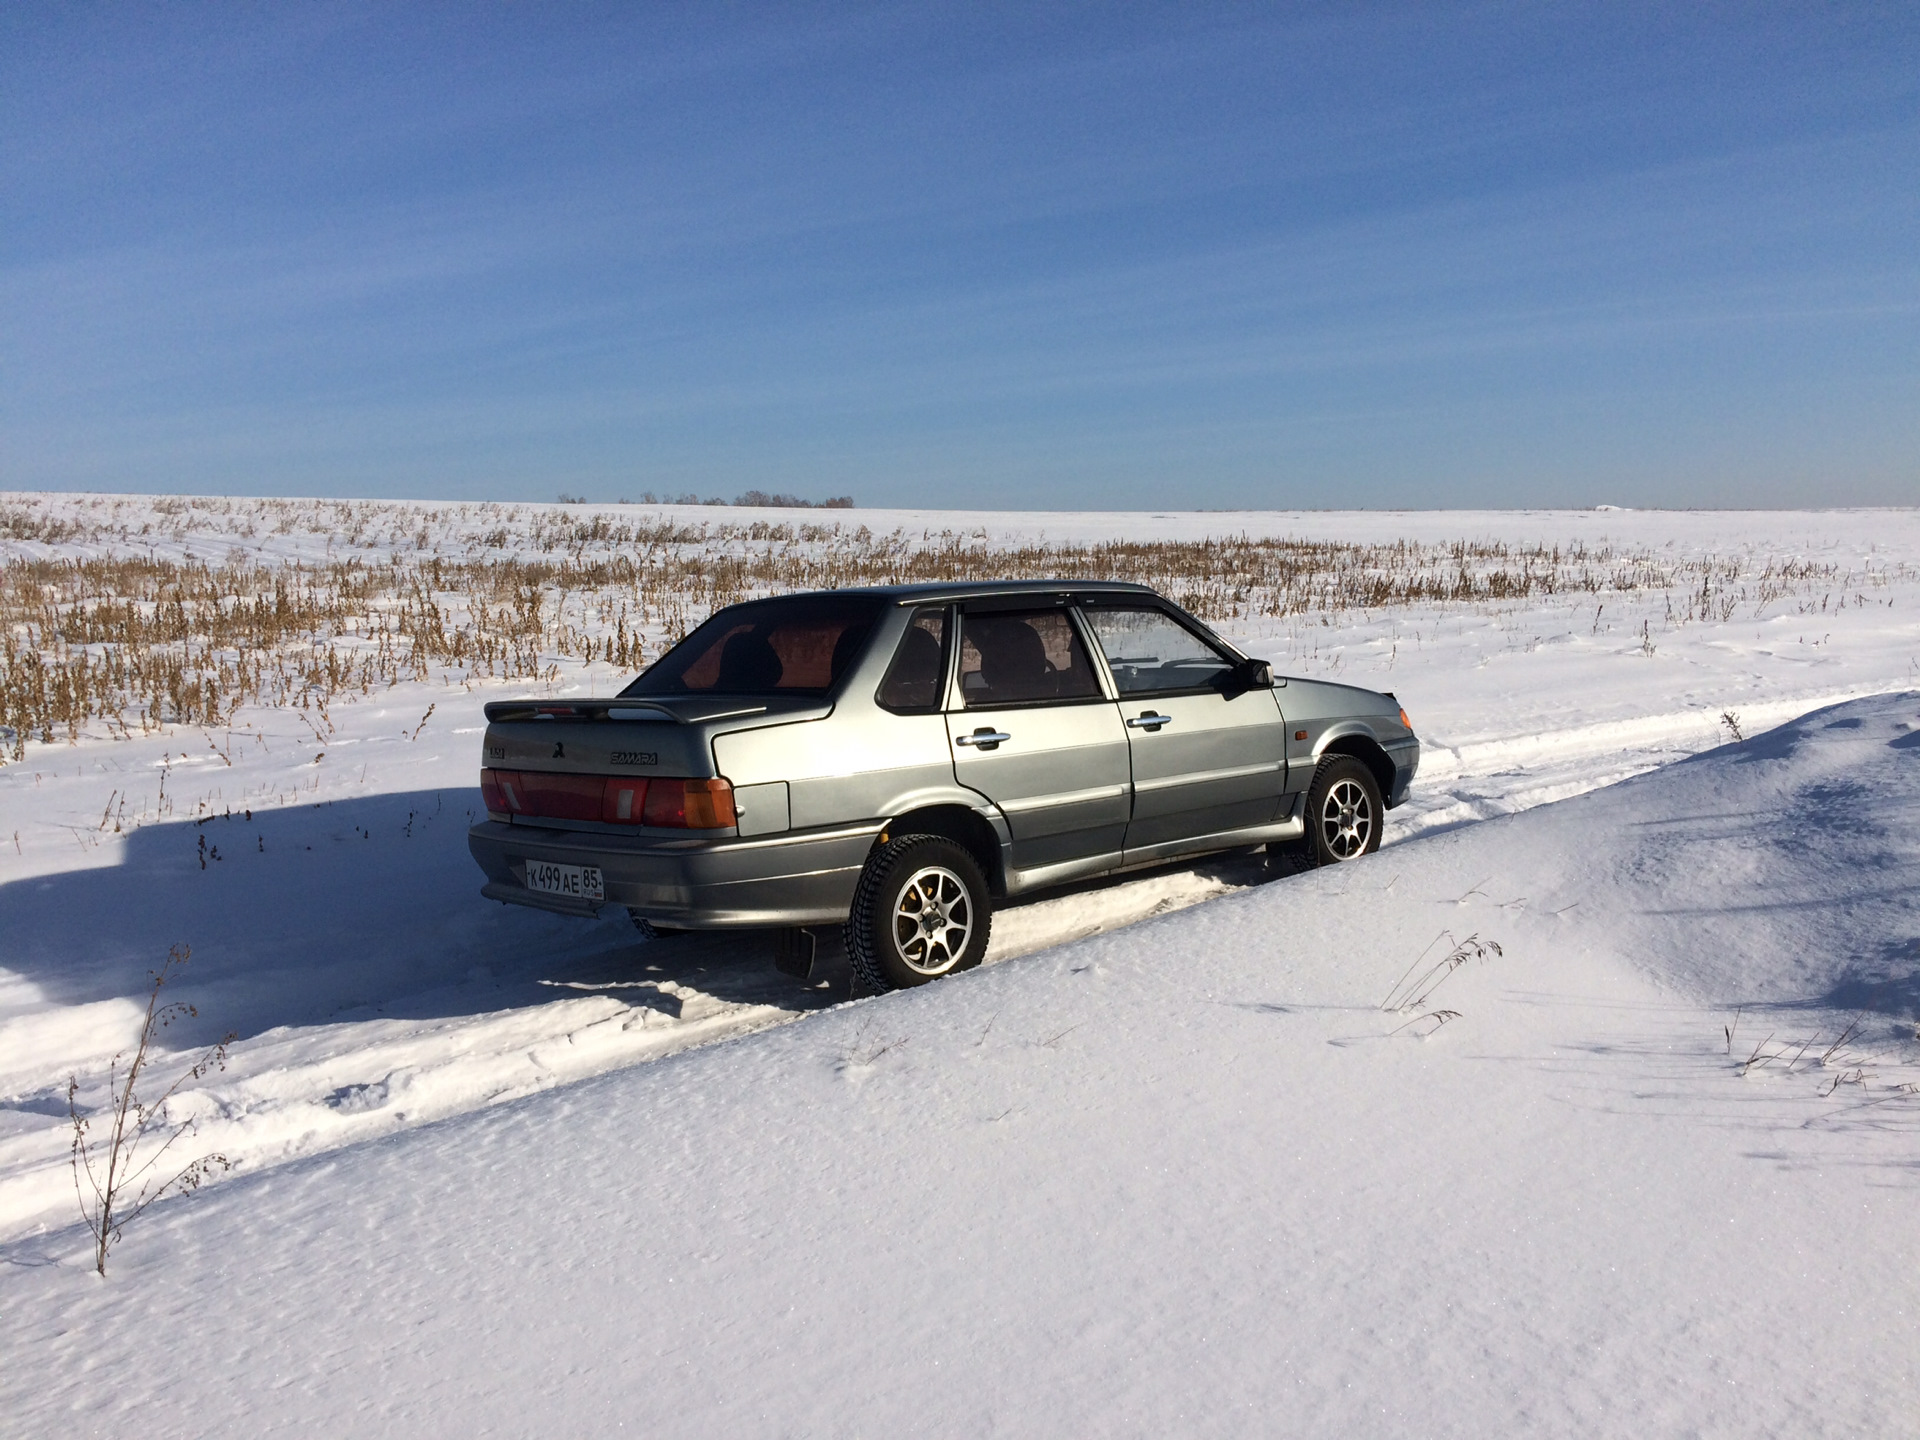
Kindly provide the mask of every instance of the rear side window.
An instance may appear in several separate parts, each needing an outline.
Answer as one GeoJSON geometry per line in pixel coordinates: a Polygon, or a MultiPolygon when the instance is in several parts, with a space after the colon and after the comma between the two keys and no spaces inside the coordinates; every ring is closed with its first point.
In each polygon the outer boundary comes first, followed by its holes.
{"type": "Polygon", "coordinates": [[[970,709],[1070,700],[1102,699],[1100,688],[1077,630],[1064,609],[967,614],[962,622],[961,685],[965,706],[970,709]]]}
{"type": "Polygon", "coordinates": [[[697,694],[827,693],[863,652],[879,603],[873,599],[812,595],[734,606],[716,613],[621,692],[623,696],[697,694]]]}
{"type": "Polygon", "coordinates": [[[902,639],[875,699],[881,706],[897,713],[923,713],[940,709],[946,672],[946,642],[947,613],[944,607],[926,607],[916,611],[902,639]]]}

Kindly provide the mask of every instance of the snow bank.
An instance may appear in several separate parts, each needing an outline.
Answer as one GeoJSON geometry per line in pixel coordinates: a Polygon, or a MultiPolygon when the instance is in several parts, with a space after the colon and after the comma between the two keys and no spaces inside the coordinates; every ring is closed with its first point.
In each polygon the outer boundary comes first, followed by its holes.
{"type": "Polygon", "coordinates": [[[1860,700],[1586,797],[1392,847],[1362,864],[1257,888],[1121,931],[229,1183],[151,1214],[96,1283],[72,1231],[14,1244],[0,1315],[0,1409],[22,1433],[685,1434],[1861,1434],[1905,1429],[1920,1398],[1913,1024],[1920,882],[1920,696],[1860,700]],[[1484,948],[1426,986],[1409,984],[1470,939],[1484,948]]]}

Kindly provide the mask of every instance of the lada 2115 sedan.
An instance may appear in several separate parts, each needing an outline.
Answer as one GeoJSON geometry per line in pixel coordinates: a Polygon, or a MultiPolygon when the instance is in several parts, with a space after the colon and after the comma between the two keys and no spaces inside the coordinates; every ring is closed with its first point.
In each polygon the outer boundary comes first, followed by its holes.
{"type": "Polygon", "coordinates": [[[873,990],[915,985],[977,964],[986,949],[994,901],[1044,887],[1191,856],[1263,845],[1293,847],[1310,863],[1343,863],[1378,848],[1384,811],[1406,798],[1420,745],[1394,696],[1329,682],[1278,677],[1147,587],[1120,583],[1012,582],[917,585],[798,594],[722,608],[612,699],[488,703],[482,784],[488,818],[469,832],[491,898],[586,917],[611,904],[664,929],[783,928],[808,957],[818,928],[843,925],[852,966],[873,990]]]}

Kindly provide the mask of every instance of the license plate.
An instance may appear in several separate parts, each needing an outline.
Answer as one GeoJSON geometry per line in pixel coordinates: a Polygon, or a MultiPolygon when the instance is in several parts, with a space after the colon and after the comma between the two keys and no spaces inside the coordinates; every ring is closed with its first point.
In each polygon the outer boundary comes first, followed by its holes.
{"type": "Polygon", "coordinates": [[[601,901],[605,898],[602,872],[596,867],[567,865],[531,860],[525,864],[525,886],[530,890],[569,898],[601,901]]]}

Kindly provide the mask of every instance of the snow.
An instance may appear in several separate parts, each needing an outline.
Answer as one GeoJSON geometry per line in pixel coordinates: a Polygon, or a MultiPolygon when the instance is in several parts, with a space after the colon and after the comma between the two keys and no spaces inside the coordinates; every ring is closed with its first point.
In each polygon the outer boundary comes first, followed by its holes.
{"type": "MultiPolygon", "coordinates": [[[[845,1005],[776,974],[749,942],[684,937],[644,944],[617,915],[589,924],[484,904],[465,844],[481,691],[405,685],[335,713],[326,762],[294,714],[255,708],[234,730],[38,747],[0,772],[0,1346],[0,1412],[24,1433],[442,1433],[910,1433],[1897,1432],[1916,1400],[1914,1189],[1920,993],[1920,698],[1914,695],[1920,527],[1912,513],[1734,516],[1610,514],[1230,517],[1234,532],[1562,538],[1602,526],[1634,543],[1879,558],[1905,573],[1807,633],[1802,614],[1662,628],[1657,594],[1616,622],[1571,602],[1223,627],[1283,668],[1395,689],[1428,744],[1415,801],[1394,814],[1383,853],[1355,867],[1279,879],[1258,860],[1224,860],[1058,895],[996,916],[995,964],[920,992],[845,1005]],[[190,1092],[202,1144],[241,1161],[230,1178],[143,1217],[96,1282],[65,1170],[64,1080],[103,1104],[105,1061],[137,1027],[143,975],[178,941],[195,950],[181,993],[202,1015],[178,1047],[238,1031],[232,1064],[190,1092]],[[1407,1013],[1379,1008],[1409,968],[1470,937],[1497,943],[1407,1013]],[[174,815],[112,836],[99,823],[114,790],[149,809],[163,767],[174,815]]],[[[1123,533],[1141,517],[946,517],[1006,534],[1123,533]]],[[[1221,516],[1154,522],[1217,534],[1221,516]]]]}

